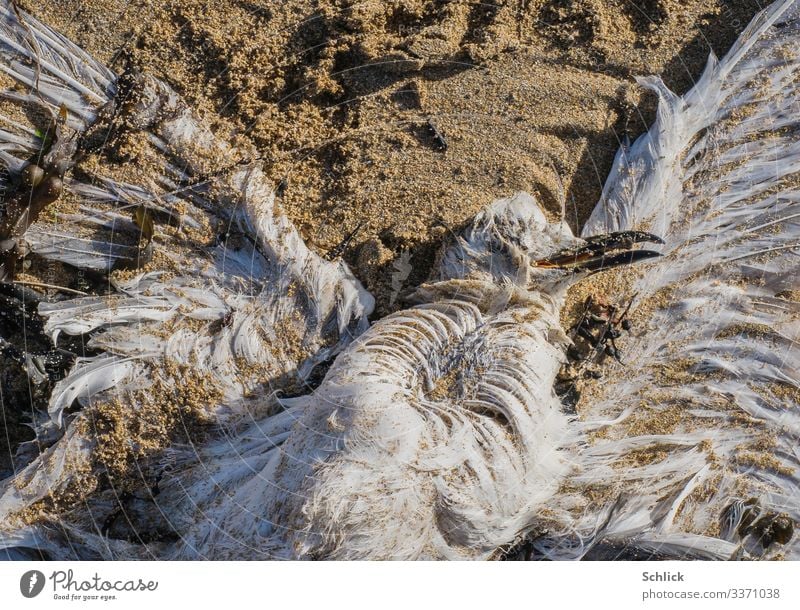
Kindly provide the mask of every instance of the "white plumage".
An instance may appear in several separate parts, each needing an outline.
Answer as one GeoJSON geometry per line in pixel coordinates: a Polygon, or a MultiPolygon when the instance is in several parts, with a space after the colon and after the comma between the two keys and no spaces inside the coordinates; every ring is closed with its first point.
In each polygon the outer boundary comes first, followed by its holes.
{"type": "MultiPolygon", "coordinates": [[[[623,475],[625,500],[617,504],[601,535],[635,545],[660,548],[662,552],[721,558],[735,554],[740,539],[728,531],[728,546],[719,543],[726,533],[722,516],[733,499],[760,498],[764,512],[786,513],[796,523],[800,515],[798,434],[800,385],[798,249],[800,245],[798,98],[800,8],[796,2],[777,2],[756,17],[720,63],[712,56],[698,84],[683,98],[673,95],[656,78],[644,81],[660,95],[658,119],[652,129],[629,149],[620,151],[601,200],[584,229],[584,234],[635,227],[652,231],[665,237],[664,257],[650,267],[633,288],[648,318],[647,329],[624,349],[629,364],[614,383],[599,384],[590,409],[582,414],[584,429],[604,431],[578,460],[584,465],[574,481],[579,488],[623,475]],[[656,447],[668,449],[664,458],[638,468],[613,468],[633,451],[656,447]],[[646,420],[673,411],[670,434],[635,434],[637,430],[647,431],[646,420]]],[[[589,531],[597,520],[597,506],[578,517],[577,530],[589,531]]],[[[774,545],[768,552],[798,559],[796,541],[785,548],[774,545]]],[[[767,551],[748,538],[744,547],[757,556],[767,551]]]]}
{"type": "MultiPolygon", "coordinates": [[[[660,95],[658,119],[649,133],[621,151],[584,235],[636,229],[664,237],[663,254],[626,288],[638,295],[632,313],[640,326],[624,348],[626,366],[609,364],[603,379],[587,383],[576,415],[567,415],[553,389],[569,341],[558,320],[567,289],[579,276],[535,263],[581,242],[561,223],[548,223],[535,202],[524,193],[496,202],[478,215],[456,243],[445,246],[430,279],[415,295],[418,305],[366,326],[373,302],[343,263],[328,263],[309,250],[274,204],[272,191],[257,165],[249,164],[211,178],[209,189],[184,198],[186,223],[217,217],[243,234],[243,248],[233,254],[227,246],[199,246],[196,263],[176,249],[177,274],[146,274],[116,286],[116,294],[41,305],[50,334],[91,334],[102,355],[79,362],[51,396],[50,423],[38,431],[49,447],[0,488],[0,546],[42,549],[53,557],[264,558],[488,558],[526,536],[535,552],[554,559],[612,554],[622,547],[666,557],[798,556],[796,537],[764,546],[764,528],[799,521],[800,353],[797,252],[800,245],[798,106],[800,3],[785,0],[759,14],[722,61],[712,58],[696,87],[679,98],[655,78],[642,81],[660,95]],[[145,390],[159,378],[166,361],[187,364],[212,380],[222,396],[207,406],[213,432],[190,447],[167,447],[141,463],[142,473],[160,473],[157,492],[145,481],[122,497],[112,486],[83,488],[79,502],[30,515],[30,508],[52,493],[62,494],[94,468],[95,440],[80,423],[119,392],[145,390]],[[337,356],[318,388],[295,398],[281,398],[272,391],[304,383],[316,365],[337,356]],[[745,528],[753,510],[757,498],[763,529],[745,528]],[[77,397],[84,409],[64,419],[62,415],[77,397]]],[[[180,162],[159,179],[176,183],[199,173],[210,157],[237,159],[237,151],[210,134],[168,86],[141,76],[132,122],[180,162]]],[[[114,206],[137,197],[168,208],[179,199],[156,200],[140,187],[105,182],[107,189],[72,182],[67,185],[94,210],[55,228],[36,223],[24,237],[39,254],[76,265],[107,270],[111,251],[81,233],[91,223],[118,222],[114,206]],[[58,248],[73,241],[46,240],[57,229],[91,242],[92,248],[58,248]]],[[[103,103],[113,97],[114,81],[105,69],[40,24],[30,21],[40,40],[42,73],[74,94],[81,82],[103,103]],[[63,67],[83,63],[79,75],[63,67]]],[[[32,57],[12,14],[4,8],[2,57],[32,57]]],[[[3,134],[5,160],[14,171],[20,153],[36,145],[12,127],[3,134]]],[[[94,109],[68,105],[76,129],[92,124],[94,109]]],[[[19,58],[8,73],[33,82],[19,58]]]]}

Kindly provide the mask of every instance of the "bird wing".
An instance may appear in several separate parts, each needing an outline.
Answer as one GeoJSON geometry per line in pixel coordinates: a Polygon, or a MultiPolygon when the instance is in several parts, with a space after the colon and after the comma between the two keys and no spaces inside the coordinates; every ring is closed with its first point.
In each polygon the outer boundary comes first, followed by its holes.
{"type": "MultiPolygon", "coordinates": [[[[160,452],[176,430],[223,421],[231,413],[268,418],[274,406],[264,395],[303,387],[317,365],[331,358],[367,327],[374,302],[342,260],[329,261],[312,251],[277,205],[274,190],[258,160],[217,136],[170,86],[150,76],[130,74],[124,100],[114,99],[114,112],[124,115],[127,129],[147,145],[152,180],[140,185],[124,184],[98,167],[90,184],[74,178],[65,182],[71,200],[59,211],[32,224],[23,237],[35,254],[85,270],[108,272],[119,259],[130,262],[145,231],[123,212],[143,206],[155,221],[156,271],[140,272],[111,283],[112,293],[41,304],[39,313],[46,319],[45,330],[56,343],[62,335],[83,336],[96,355],[78,359],[69,374],[52,389],[48,421],[34,422],[40,454],[25,445],[21,472],[0,484],[0,547],[34,543],[55,553],[75,547],[23,525],[26,510],[58,517],[51,499],[78,490],[78,498],[104,498],[114,493],[114,483],[98,483],[98,473],[111,474],[112,452],[129,462],[160,452]],[[127,442],[109,451],[115,425],[139,435],[135,444],[145,453],[130,455],[127,442]]],[[[0,46],[5,73],[33,89],[21,100],[59,112],[66,107],[69,126],[80,134],[95,124],[99,104],[109,104],[119,84],[116,76],[50,29],[4,2],[0,46]],[[78,106],[86,87],[92,88],[91,101],[78,106]],[[65,102],[50,89],[63,90],[65,102]],[[107,85],[99,92],[100,74],[107,85]]],[[[40,137],[14,135],[27,129],[20,123],[0,134],[8,146],[6,162],[12,174],[43,145],[40,137]]]]}
{"type": "MultiPolygon", "coordinates": [[[[112,71],[62,35],[18,8],[8,0],[3,0],[0,4],[0,70],[28,89],[27,94],[15,89],[0,90],[0,96],[20,102],[32,102],[36,105],[46,105],[56,111],[62,106],[68,109],[70,126],[75,129],[84,129],[96,120],[98,109],[114,98],[117,89],[116,76],[112,71]]],[[[18,131],[25,133],[28,129],[17,124],[18,131]]]]}
{"type": "MultiPolygon", "coordinates": [[[[56,340],[61,332],[73,335],[94,333],[88,345],[122,357],[167,358],[186,365],[192,360],[195,371],[211,376],[231,401],[241,397],[259,384],[292,385],[292,381],[277,380],[296,371],[296,382],[307,380],[315,366],[331,357],[365,328],[374,302],[343,261],[328,261],[309,249],[287,217],[277,207],[272,186],[258,163],[236,164],[241,153],[214,135],[171,88],[154,78],[139,76],[126,120],[137,125],[156,145],[157,151],[169,151],[170,162],[192,182],[192,187],[170,197],[150,196],[157,204],[151,210],[176,216],[175,231],[157,224],[166,239],[154,239],[162,269],[114,283],[118,294],[83,298],[40,306],[40,314],[46,318],[45,330],[56,340]],[[198,181],[197,176],[208,173],[208,166],[221,162],[227,169],[198,181]],[[211,222],[223,236],[196,231],[192,224],[208,228],[211,222]]],[[[114,256],[111,246],[124,224],[112,209],[122,196],[146,200],[140,189],[108,180],[97,186],[74,185],[75,192],[94,201],[92,216],[77,214],[63,222],[60,215],[51,231],[70,232],[70,226],[92,231],[99,223],[110,237],[99,244],[105,256],[114,256]]],[[[66,249],[72,242],[60,236],[57,244],[43,237],[52,234],[38,226],[24,236],[41,255],[46,247],[66,249]]],[[[52,256],[75,256],[79,253],[56,253],[52,256]]],[[[80,256],[90,256],[83,247],[80,256]]]]}
{"type": "MultiPolygon", "coordinates": [[[[142,242],[147,241],[163,274],[140,274],[127,281],[112,282],[115,294],[42,304],[39,312],[47,319],[46,330],[56,341],[59,334],[93,334],[88,345],[124,359],[166,357],[182,362],[193,358],[197,370],[228,386],[228,397],[241,396],[258,383],[276,383],[281,376],[296,370],[299,381],[306,379],[317,364],[329,358],[366,327],[373,300],[342,261],[328,261],[309,249],[287,217],[277,207],[273,188],[251,151],[242,150],[217,137],[178,94],[162,81],[145,75],[126,73],[123,96],[115,97],[122,85],[112,72],[51,29],[5,1],[0,28],[0,50],[5,71],[20,84],[30,87],[29,101],[54,113],[64,106],[77,135],[95,126],[100,106],[125,125],[125,137],[139,139],[137,162],[151,169],[147,185],[126,184],[106,172],[101,161],[81,170],[92,182],[73,178],[66,181],[68,196],[57,208],[30,226],[23,237],[26,247],[37,255],[84,270],[105,272],[132,267],[144,253],[142,242]],[[137,223],[132,211],[144,209],[146,216],[137,223]],[[50,95],[50,80],[62,94],[50,95]],[[154,224],[147,235],[142,222],[154,224]]],[[[19,146],[8,154],[12,173],[44,144],[30,133],[28,139],[6,132],[6,144],[19,146]]],[[[90,359],[81,361],[69,377],[70,393],[82,396],[79,368],[86,368],[86,388],[98,388],[90,359]]],[[[54,399],[50,412],[58,419],[64,404],[54,399]]]]}
{"type": "Polygon", "coordinates": [[[627,272],[605,277],[600,288],[617,295],[638,294],[631,313],[632,333],[621,349],[625,365],[609,363],[601,380],[585,383],[577,409],[587,443],[577,452],[575,472],[562,487],[559,503],[563,520],[552,525],[559,535],[540,538],[538,549],[552,557],[582,556],[593,549],[637,548],[653,555],[724,558],[737,555],[800,557],[798,538],[783,546],[800,517],[800,297],[798,277],[800,238],[800,3],[780,0],[756,16],[722,61],[711,57],[701,79],[684,97],[676,96],[656,77],[641,81],[659,95],[658,117],[650,131],[619,152],[600,201],[582,234],[631,229],[649,230],[665,238],[664,257],[644,267],[640,276],[627,272]]]}

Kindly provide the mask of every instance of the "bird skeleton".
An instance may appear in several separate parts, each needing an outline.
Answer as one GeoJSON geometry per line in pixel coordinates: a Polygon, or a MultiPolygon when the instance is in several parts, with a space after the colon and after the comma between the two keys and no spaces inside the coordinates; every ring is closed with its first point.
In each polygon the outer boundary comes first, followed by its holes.
{"type": "MultiPolygon", "coordinates": [[[[177,231],[168,235],[170,271],[135,274],[109,294],[40,304],[49,335],[87,335],[99,355],[80,359],[51,393],[48,421],[37,422],[39,453],[23,446],[24,467],[0,485],[0,546],[22,553],[35,548],[54,558],[495,558],[524,539],[537,555],[555,559],[618,556],[625,549],[667,558],[800,557],[792,526],[800,519],[800,373],[797,250],[800,246],[800,87],[800,1],[778,1],[757,15],[722,61],[712,56],[697,84],[681,98],[655,77],[640,81],[659,95],[658,117],[649,132],[619,151],[600,200],[578,239],[564,223],[549,222],[533,198],[523,193],[491,203],[453,242],[443,247],[430,277],[411,298],[417,304],[367,325],[373,302],[343,262],[327,261],[310,250],[274,202],[274,192],[259,165],[212,133],[168,85],[148,75],[132,74],[119,100],[120,79],[73,44],[27,15],[25,28],[5,2],[0,26],[2,69],[34,92],[5,94],[19,101],[68,110],[67,125],[81,135],[111,106],[161,154],[163,172],[155,178],[167,193],[98,176],[92,185],[67,177],[65,187],[82,202],[79,213],[33,223],[23,235],[33,253],[77,267],[108,271],[137,246],[113,243],[110,230],[127,222],[119,207],[145,204],[184,227],[204,227],[213,219],[241,238],[236,249],[223,243],[185,245],[177,231]],[[592,273],[611,267],[619,297],[637,294],[629,313],[637,327],[624,346],[627,364],[609,361],[602,379],[587,380],[575,414],[569,414],[553,389],[570,344],[559,320],[569,287],[592,281],[592,273]],[[116,399],[130,422],[147,421],[147,393],[174,397],[188,369],[204,380],[205,433],[137,455],[133,479],[116,485],[96,422],[116,399]],[[316,366],[333,360],[320,384],[305,387],[316,366]],[[640,242],[661,242],[656,252],[636,248],[640,242]]],[[[0,134],[2,159],[14,174],[42,144],[28,128],[12,121],[0,134]]]]}

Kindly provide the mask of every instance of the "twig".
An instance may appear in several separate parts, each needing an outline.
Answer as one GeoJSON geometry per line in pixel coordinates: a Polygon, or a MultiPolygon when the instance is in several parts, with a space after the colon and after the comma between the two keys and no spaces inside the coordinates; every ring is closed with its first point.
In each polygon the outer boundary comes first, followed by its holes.
{"type": "Polygon", "coordinates": [[[341,242],[324,255],[324,258],[329,261],[333,261],[343,255],[345,251],[364,225],[365,221],[361,220],[357,225],[349,234],[347,234],[341,242]]]}
{"type": "Polygon", "coordinates": [[[638,295],[638,293],[634,293],[631,297],[626,307],[620,316],[614,319],[614,325],[620,324],[624,319],[626,319],[632,305],[632,304],[638,295]]]}
{"type": "Polygon", "coordinates": [[[45,283],[24,281],[20,280],[16,280],[12,282],[13,284],[44,288],[55,289],[64,292],[84,296],[89,296],[88,293],[81,291],[57,285],[45,283]]]}

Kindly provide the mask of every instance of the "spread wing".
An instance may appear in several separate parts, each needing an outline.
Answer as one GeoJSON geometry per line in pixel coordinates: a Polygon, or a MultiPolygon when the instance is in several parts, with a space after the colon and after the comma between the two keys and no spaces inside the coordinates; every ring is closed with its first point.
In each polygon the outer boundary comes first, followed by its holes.
{"type": "Polygon", "coordinates": [[[633,331],[621,349],[626,365],[609,364],[602,379],[585,384],[577,411],[588,442],[577,454],[575,471],[563,487],[559,502],[562,536],[541,537],[537,548],[552,557],[616,556],[628,545],[651,556],[725,558],[743,554],[800,558],[800,544],[791,531],[800,518],[800,291],[798,269],[800,245],[800,3],[780,0],[757,16],[723,60],[710,59],[702,78],[684,98],[671,93],[657,78],[642,81],[660,96],[657,122],[634,145],[619,152],[601,200],[584,230],[584,235],[635,228],[651,231],[665,238],[664,256],[636,275],[621,273],[605,281],[617,296],[637,294],[631,317],[633,331]]]}
{"type": "MultiPolygon", "coordinates": [[[[88,347],[103,351],[104,369],[114,362],[168,357],[186,363],[191,358],[196,369],[223,384],[238,379],[225,395],[239,397],[253,389],[253,377],[265,384],[297,369],[300,382],[365,327],[373,301],[342,261],[328,261],[310,250],[277,206],[273,189],[251,151],[238,149],[217,136],[167,84],[145,75],[126,74],[125,95],[116,98],[118,79],[113,73],[54,31],[4,1],[0,26],[0,53],[3,70],[30,93],[6,92],[14,99],[56,114],[63,105],[74,132],[64,136],[79,139],[100,122],[101,111],[125,126],[118,135],[138,144],[136,159],[144,185],[125,184],[107,173],[90,144],[78,153],[91,158],[80,166],[82,179],[66,178],[64,196],[51,211],[29,226],[20,240],[36,255],[87,271],[106,273],[115,269],[134,269],[152,257],[154,270],[112,283],[112,294],[42,304],[39,313],[47,319],[45,329],[56,341],[60,335],[88,335],[88,347]],[[292,345],[282,345],[281,335],[293,337],[292,345]],[[259,375],[236,375],[256,368],[259,375]]],[[[88,400],[99,388],[94,359],[83,360],[55,392],[50,411],[55,420],[77,395],[88,400]]],[[[9,131],[2,140],[9,148],[5,160],[11,175],[48,145],[41,136],[24,140],[9,131]]],[[[106,377],[106,388],[119,384],[118,373],[106,377]]]]}
{"type": "MultiPolygon", "coordinates": [[[[91,354],[77,359],[67,377],[55,385],[50,400],[48,417],[35,421],[36,441],[22,450],[24,470],[0,484],[0,547],[20,545],[47,547],[48,539],[21,525],[33,515],[58,514],[53,501],[78,489],[81,498],[115,495],[115,454],[129,467],[164,448],[185,427],[221,422],[232,413],[268,417],[271,403],[263,398],[276,391],[297,391],[318,365],[332,357],[367,327],[374,302],[342,260],[328,261],[308,248],[276,203],[274,189],[251,152],[238,149],[217,136],[167,84],[145,75],[129,75],[124,99],[116,97],[117,77],[53,31],[3,1],[0,31],[0,67],[31,93],[9,93],[11,98],[57,114],[67,110],[67,125],[78,139],[100,122],[99,110],[125,121],[127,138],[138,144],[141,184],[127,184],[87,161],[80,178],[66,178],[63,202],[28,227],[21,239],[38,256],[85,271],[104,274],[124,264],[129,277],[113,281],[109,293],[41,304],[39,311],[55,344],[64,334],[83,338],[91,354]],[[115,428],[136,436],[133,453],[122,444],[110,451],[115,428]],[[143,238],[151,242],[152,268],[136,271],[136,259],[144,257],[143,238]],[[131,212],[144,209],[137,222],[131,212]]],[[[7,131],[0,133],[6,165],[13,176],[47,142],[16,120],[7,131]]]]}

